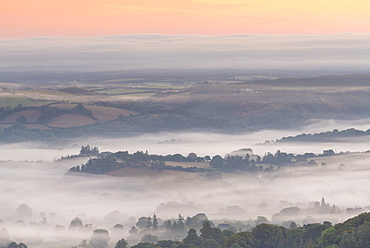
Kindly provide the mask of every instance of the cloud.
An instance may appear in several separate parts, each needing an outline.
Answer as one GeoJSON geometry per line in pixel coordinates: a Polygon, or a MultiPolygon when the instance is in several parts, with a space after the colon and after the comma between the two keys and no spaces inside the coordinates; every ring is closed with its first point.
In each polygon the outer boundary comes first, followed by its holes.
{"type": "Polygon", "coordinates": [[[312,35],[239,35],[223,36],[181,35],[138,34],[132,35],[80,38],[55,38],[47,37],[11,40],[0,40],[2,48],[0,55],[2,59],[0,66],[0,71],[13,70],[83,70],[87,71],[102,70],[118,70],[152,68],[202,68],[207,69],[216,68],[255,69],[333,69],[360,70],[367,69],[370,64],[370,56],[368,52],[370,48],[370,35],[362,34],[312,35]]]}

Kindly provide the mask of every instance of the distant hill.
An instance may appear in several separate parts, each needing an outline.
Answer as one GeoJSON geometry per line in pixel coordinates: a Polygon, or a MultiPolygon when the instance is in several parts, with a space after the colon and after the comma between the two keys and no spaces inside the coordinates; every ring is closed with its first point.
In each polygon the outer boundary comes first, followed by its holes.
{"type": "MultiPolygon", "coordinates": [[[[228,72],[207,71],[206,73],[195,72],[191,75],[185,71],[168,73],[160,70],[141,74],[137,72],[131,72],[125,75],[118,71],[113,73],[103,72],[93,83],[82,80],[84,73],[79,73],[82,79],[52,83],[53,89],[41,83],[37,89],[29,89],[25,86],[7,84],[0,94],[1,105],[0,112],[0,128],[5,130],[13,125],[21,125],[26,129],[41,129],[45,131],[36,137],[52,136],[57,138],[60,132],[65,134],[66,130],[60,131],[55,128],[66,128],[76,135],[125,135],[140,132],[147,132],[193,130],[202,130],[224,132],[252,131],[267,129],[287,129],[302,126],[310,119],[331,119],[352,120],[370,117],[369,97],[370,93],[370,74],[343,75],[306,78],[283,78],[243,74],[233,76],[228,72]],[[12,90],[12,87],[23,87],[23,90],[12,90]],[[44,130],[52,130],[50,135],[44,130]]],[[[87,73],[90,77],[96,73],[91,74],[87,73]]]]}
{"type": "MultiPolygon", "coordinates": [[[[273,142],[276,143],[282,143],[303,142],[331,142],[338,141],[341,139],[359,137],[366,137],[370,136],[370,128],[366,131],[359,130],[352,128],[340,131],[336,130],[312,134],[301,134],[296,136],[292,136],[284,137],[273,142]]],[[[271,142],[266,142],[269,143],[271,142]]]]}
{"type": "Polygon", "coordinates": [[[199,114],[177,109],[165,109],[161,106],[148,106],[135,102],[127,102],[125,103],[105,103],[106,106],[101,106],[81,104],[52,104],[40,106],[19,106],[15,108],[0,108],[0,117],[2,117],[0,125],[3,129],[0,132],[0,140],[4,142],[14,142],[40,140],[53,141],[57,139],[93,136],[116,137],[150,132],[195,130],[223,132],[234,132],[246,130],[244,126],[227,120],[208,115],[199,114]]]}
{"type": "Polygon", "coordinates": [[[268,128],[276,129],[296,127],[311,119],[337,119],[350,120],[364,118],[368,118],[370,114],[369,96],[370,92],[370,75],[365,73],[360,75],[330,76],[311,78],[282,78],[271,80],[258,80],[229,84],[221,84],[199,83],[188,89],[170,94],[156,94],[157,98],[146,99],[158,103],[205,114],[211,114],[218,117],[240,122],[251,128],[259,129],[268,128]]]}

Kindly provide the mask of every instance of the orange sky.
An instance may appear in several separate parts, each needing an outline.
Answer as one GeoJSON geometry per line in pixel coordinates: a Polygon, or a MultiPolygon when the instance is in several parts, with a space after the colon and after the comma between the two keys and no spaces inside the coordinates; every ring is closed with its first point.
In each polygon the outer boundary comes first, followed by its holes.
{"type": "Polygon", "coordinates": [[[356,33],[370,33],[370,0],[364,0],[227,0],[96,0],[0,0],[0,38],[16,38],[46,36],[90,36],[113,35],[136,33],[187,34],[225,35],[232,34],[287,34],[291,33],[312,34],[330,34],[347,32],[356,33]]]}

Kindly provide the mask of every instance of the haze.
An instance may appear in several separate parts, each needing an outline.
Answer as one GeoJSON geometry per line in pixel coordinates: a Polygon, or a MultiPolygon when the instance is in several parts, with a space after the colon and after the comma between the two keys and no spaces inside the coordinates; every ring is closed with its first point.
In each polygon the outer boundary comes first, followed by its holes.
{"type": "Polygon", "coordinates": [[[80,70],[84,71],[103,70],[124,70],[142,68],[180,68],[203,69],[228,68],[253,70],[254,69],[313,70],[332,70],[359,71],[368,69],[370,62],[370,57],[368,53],[370,41],[370,35],[366,34],[349,34],[321,35],[238,35],[222,36],[188,35],[133,34],[127,35],[83,38],[71,37],[41,37],[25,39],[0,39],[1,51],[0,71],[61,70],[80,70]]]}
{"type": "MultiPolygon", "coordinates": [[[[341,155],[334,158],[318,158],[317,163],[326,162],[328,167],[286,168],[282,171],[271,174],[247,174],[227,173],[216,180],[194,173],[177,172],[179,173],[164,172],[155,177],[139,176],[115,177],[100,175],[84,175],[66,176],[65,174],[71,166],[85,163],[88,157],[62,161],[53,161],[63,155],[78,154],[80,146],[87,142],[100,147],[102,151],[114,151],[127,150],[131,152],[148,149],[150,153],[163,154],[195,152],[202,156],[219,154],[224,155],[236,149],[249,147],[262,156],[266,151],[274,152],[278,149],[288,152],[315,152],[319,153],[328,148],[364,151],[368,149],[370,142],[360,142],[356,140],[327,144],[316,144],[310,147],[306,145],[287,145],[283,148],[255,145],[263,142],[267,137],[277,138],[288,133],[298,133],[303,130],[282,131],[266,131],[241,135],[224,135],[208,133],[169,133],[146,135],[131,138],[111,139],[94,138],[74,141],[68,144],[59,144],[55,148],[43,143],[34,144],[26,143],[0,146],[2,150],[0,171],[1,211],[2,226],[7,228],[10,239],[26,242],[29,247],[50,247],[50,245],[75,245],[84,239],[90,240],[92,230],[84,232],[62,231],[54,231],[55,226],[60,225],[67,228],[72,219],[78,216],[95,228],[104,228],[110,231],[112,240],[128,236],[128,228],[135,225],[138,218],[156,213],[158,217],[164,219],[176,217],[180,213],[185,216],[192,216],[203,211],[213,221],[225,219],[235,219],[253,223],[257,216],[264,216],[273,223],[280,224],[282,220],[295,220],[299,225],[327,220],[337,223],[355,214],[345,212],[346,208],[367,207],[370,193],[366,183],[370,173],[366,166],[370,161],[370,155],[364,153],[341,155]],[[308,210],[314,201],[320,201],[323,196],[328,203],[340,208],[344,212],[334,215],[316,214],[308,210]],[[284,208],[293,206],[301,207],[302,211],[298,216],[271,217],[284,208]],[[22,203],[32,208],[32,214],[22,216],[17,209],[22,203]],[[125,230],[116,237],[112,228],[116,224],[124,224],[125,230]],[[340,162],[345,164],[344,171],[337,169],[340,162]],[[40,225],[31,224],[40,222],[44,217],[47,223],[40,225]],[[19,162],[26,160],[43,160],[36,162],[19,162]],[[176,140],[166,144],[169,139],[176,140]],[[14,222],[22,220],[24,224],[14,222]],[[65,234],[70,238],[65,241],[65,234]],[[168,187],[169,184],[177,187],[168,187]]],[[[343,122],[343,126],[357,124],[343,122]]],[[[315,126],[306,126],[306,131],[315,126]]],[[[366,124],[362,121],[359,126],[366,124]]]]}

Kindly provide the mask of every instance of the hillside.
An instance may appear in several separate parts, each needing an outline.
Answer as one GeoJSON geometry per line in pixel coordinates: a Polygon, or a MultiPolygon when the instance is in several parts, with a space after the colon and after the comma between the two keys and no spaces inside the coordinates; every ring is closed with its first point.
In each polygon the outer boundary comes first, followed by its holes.
{"type": "MultiPolygon", "coordinates": [[[[0,99],[3,106],[0,113],[0,128],[5,129],[17,124],[38,134],[27,134],[28,140],[32,137],[58,137],[63,133],[69,132],[80,137],[84,135],[125,135],[141,132],[175,131],[186,130],[202,130],[224,132],[252,131],[266,129],[286,129],[304,125],[310,119],[331,119],[352,120],[370,117],[370,106],[368,102],[370,74],[313,77],[309,78],[281,78],[270,76],[219,74],[215,72],[214,76],[208,73],[191,75],[184,73],[164,73],[136,76],[116,73],[112,74],[105,72],[95,81],[57,82],[51,89],[49,84],[43,83],[31,89],[21,85],[8,83],[0,94],[0,99]],[[45,116],[45,106],[49,106],[49,111],[59,109],[56,113],[49,113],[45,116]],[[79,102],[83,108],[76,110],[79,102]],[[20,89],[12,90],[13,86],[20,89]],[[56,130],[61,128],[69,130],[56,130]],[[50,130],[45,132],[39,130],[50,130]]],[[[27,135],[22,131],[16,131],[22,135],[27,135]]],[[[15,133],[12,128],[6,132],[15,133]]]]}
{"type": "Polygon", "coordinates": [[[135,102],[129,102],[120,104],[112,103],[108,103],[103,106],[80,104],[66,104],[58,105],[52,104],[40,106],[18,106],[14,108],[9,107],[0,109],[0,116],[2,119],[0,123],[1,130],[0,135],[0,140],[4,142],[14,142],[38,140],[52,141],[65,138],[74,138],[92,136],[115,137],[119,137],[141,133],[165,131],[204,130],[219,132],[228,132],[245,131],[245,126],[208,115],[197,114],[182,110],[170,109],[165,109],[160,106],[147,106],[143,104],[135,102]]]}
{"type": "Polygon", "coordinates": [[[305,121],[311,119],[343,119],[347,120],[365,118],[370,117],[370,106],[368,102],[370,75],[352,75],[348,76],[337,76],[302,79],[288,79],[262,80],[222,85],[216,85],[207,83],[197,84],[190,88],[179,93],[167,94],[157,94],[155,99],[148,100],[165,105],[166,104],[191,111],[210,114],[223,118],[241,122],[251,127],[266,128],[286,128],[301,124],[305,121]]]}

